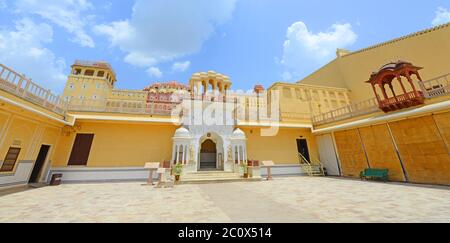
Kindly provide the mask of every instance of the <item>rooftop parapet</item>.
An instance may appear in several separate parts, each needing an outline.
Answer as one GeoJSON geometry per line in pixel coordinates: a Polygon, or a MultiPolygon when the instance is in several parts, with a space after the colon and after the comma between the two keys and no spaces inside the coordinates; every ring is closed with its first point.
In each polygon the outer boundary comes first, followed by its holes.
{"type": "Polygon", "coordinates": [[[35,83],[23,75],[18,73],[12,69],[0,63],[0,89],[12,94],[18,97],[28,101],[55,113],[61,115],[65,115],[67,107],[67,103],[59,96],[52,93],[50,90],[46,89],[35,83]]]}
{"type": "Polygon", "coordinates": [[[116,73],[115,73],[113,68],[112,67],[108,62],[102,61],[92,61],[80,60],[76,60],[72,66],[72,67],[75,66],[90,67],[107,69],[110,70],[116,77],[116,73]]]}

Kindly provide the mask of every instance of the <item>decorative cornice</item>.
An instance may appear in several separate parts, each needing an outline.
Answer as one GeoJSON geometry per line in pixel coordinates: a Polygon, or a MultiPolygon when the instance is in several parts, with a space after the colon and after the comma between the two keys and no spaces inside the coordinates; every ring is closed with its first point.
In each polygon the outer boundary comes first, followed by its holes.
{"type": "Polygon", "coordinates": [[[442,29],[450,27],[450,22],[448,23],[424,30],[420,31],[401,37],[385,42],[364,48],[354,52],[352,52],[341,57],[344,58],[360,53],[368,51],[374,49],[392,44],[401,41],[426,34],[442,29]]]}

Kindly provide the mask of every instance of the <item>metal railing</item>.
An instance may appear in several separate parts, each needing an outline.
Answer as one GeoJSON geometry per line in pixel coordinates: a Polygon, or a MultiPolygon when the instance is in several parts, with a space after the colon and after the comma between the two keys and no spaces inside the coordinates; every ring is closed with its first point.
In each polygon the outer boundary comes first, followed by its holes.
{"type": "Polygon", "coordinates": [[[60,115],[65,115],[67,108],[67,103],[61,97],[51,93],[51,91],[43,88],[30,80],[23,75],[20,74],[0,63],[0,89],[33,103],[48,110],[56,113],[60,115]]]}
{"type": "Polygon", "coordinates": [[[310,161],[307,159],[306,159],[304,155],[300,153],[298,153],[299,158],[299,162],[302,169],[308,176],[325,176],[325,169],[323,165],[320,161],[316,160],[317,161],[310,161]]]}

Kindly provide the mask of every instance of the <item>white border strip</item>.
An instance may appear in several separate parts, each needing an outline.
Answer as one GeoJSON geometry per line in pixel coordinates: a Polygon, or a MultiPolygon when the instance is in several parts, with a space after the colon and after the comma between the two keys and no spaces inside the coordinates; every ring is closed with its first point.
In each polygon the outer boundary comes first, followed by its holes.
{"type": "Polygon", "coordinates": [[[46,113],[35,109],[20,103],[4,97],[2,96],[0,96],[0,100],[1,100],[7,103],[17,106],[21,108],[38,114],[45,117],[63,124],[73,126],[75,121],[75,119],[73,123],[57,118],[46,113]]]}

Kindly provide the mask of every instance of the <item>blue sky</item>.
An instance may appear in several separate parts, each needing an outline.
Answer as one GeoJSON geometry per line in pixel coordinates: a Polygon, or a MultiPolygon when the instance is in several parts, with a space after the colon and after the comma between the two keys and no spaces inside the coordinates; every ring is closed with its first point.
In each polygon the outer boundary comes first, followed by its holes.
{"type": "Polygon", "coordinates": [[[41,84],[58,92],[62,91],[71,65],[76,59],[89,60],[104,60],[111,63],[118,75],[117,87],[125,89],[141,89],[153,82],[175,80],[187,83],[193,72],[215,70],[231,77],[234,89],[248,90],[258,83],[267,87],[277,81],[295,82],[334,58],[336,48],[355,50],[384,41],[450,21],[450,4],[449,0],[409,1],[405,0],[389,1],[320,0],[316,1],[294,0],[129,0],[0,0],[0,62],[17,70],[41,84]]]}

